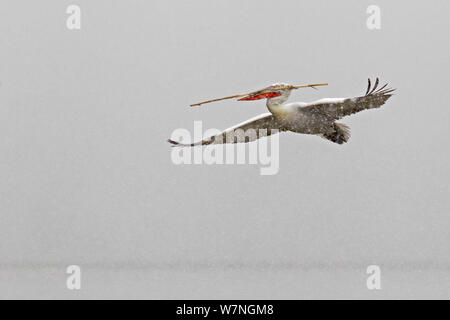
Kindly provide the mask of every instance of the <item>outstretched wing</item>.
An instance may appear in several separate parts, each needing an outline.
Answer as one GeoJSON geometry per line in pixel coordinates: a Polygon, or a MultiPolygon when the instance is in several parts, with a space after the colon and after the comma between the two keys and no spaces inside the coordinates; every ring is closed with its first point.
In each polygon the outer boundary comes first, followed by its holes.
{"type": "Polygon", "coordinates": [[[215,144],[234,143],[244,143],[257,140],[262,137],[277,133],[282,130],[281,125],[271,113],[265,113],[227,129],[216,135],[194,143],[182,143],[170,139],[167,141],[175,146],[191,146],[215,144]]]}
{"type": "Polygon", "coordinates": [[[331,120],[337,120],[349,115],[368,109],[378,108],[384,104],[392,95],[392,92],[396,89],[386,88],[387,84],[383,85],[381,88],[377,89],[380,80],[377,78],[372,89],[371,86],[371,82],[368,78],[368,87],[365,95],[360,97],[348,98],[322,99],[314,102],[302,108],[302,110],[309,112],[327,116],[331,120]]]}

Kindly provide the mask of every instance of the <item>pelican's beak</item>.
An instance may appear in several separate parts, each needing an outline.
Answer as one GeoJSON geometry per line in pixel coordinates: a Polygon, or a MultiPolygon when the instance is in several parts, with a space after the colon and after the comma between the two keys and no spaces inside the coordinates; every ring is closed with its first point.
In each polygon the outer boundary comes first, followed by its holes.
{"type": "Polygon", "coordinates": [[[258,93],[253,93],[245,96],[237,100],[240,101],[249,101],[276,97],[281,95],[281,93],[276,91],[272,91],[274,92],[258,93]]]}

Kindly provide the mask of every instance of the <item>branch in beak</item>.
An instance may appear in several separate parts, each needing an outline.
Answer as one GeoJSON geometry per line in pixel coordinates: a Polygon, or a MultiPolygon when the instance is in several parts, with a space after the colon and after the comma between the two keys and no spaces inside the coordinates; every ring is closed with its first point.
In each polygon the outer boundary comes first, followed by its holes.
{"type": "Polygon", "coordinates": [[[313,84],[294,86],[288,85],[289,86],[284,85],[272,86],[268,88],[251,93],[241,94],[220,98],[204,101],[199,103],[191,104],[190,107],[199,106],[204,104],[223,100],[244,97],[238,100],[242,101],[246,101],[255,100],[274,97],[281,95],[282,94],[273,91],[268,93],[262,94],[261,92],[268,90],[277,90],[294,89],[310,87],[315,88],[316,86],[320,86],[329,85],[326,83],[319,83],[313,84]]]}
{"type": "Polygon", "coordinates": [[[277,92],[268,92],[268,93],[253,95],[249,95],[242,98],[238,99],[238,101],[248,101],[257,100],[261,99],[268,98],[276,97],[281,95],[281,93],[277,92]]]}

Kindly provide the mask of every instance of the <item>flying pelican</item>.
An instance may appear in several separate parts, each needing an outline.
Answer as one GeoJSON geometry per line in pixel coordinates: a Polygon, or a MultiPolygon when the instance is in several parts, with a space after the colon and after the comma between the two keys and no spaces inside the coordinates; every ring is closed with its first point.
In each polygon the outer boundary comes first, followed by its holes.
{"type": "Polygon", "coordinates": [[[297,133],[315,135],[338,144],[346,143],[350,137],[350,129],[346,124],[335,122],[344,117],[364,110],[377,108],[383,105],[392,95],[394,89],[386,88],[387,83],[378,89],[379,79],[377,78],[373,87],[369,78],[368,85],[365,95],[351,98],[327,98],[308,103],[301,102],[285,103],[293,89],[326,85],[326,83],[298,86],[279,83],[274,84],[266,88],[251,93],[210,100],[192,105],[190,106],[198,106],[202,104],[227,99],[236,98],[240,101],[251,101],[265,98],[267,107],[270,112],[262,114],[225,130],[219,134],[194,143],[183,143],[168,139],[173,146],[191,146],[215,144],[246,142],[257,140],[261,137],[270,135],[272,131],[277,132],[289,131],[297,133]],[[256,130],[256,135],[244,134],[249,129],[256,130]],[[226,139],[229,134],[234,138],[226,139]],[[262,130],[266,134],[258,134],[262,130]]]}

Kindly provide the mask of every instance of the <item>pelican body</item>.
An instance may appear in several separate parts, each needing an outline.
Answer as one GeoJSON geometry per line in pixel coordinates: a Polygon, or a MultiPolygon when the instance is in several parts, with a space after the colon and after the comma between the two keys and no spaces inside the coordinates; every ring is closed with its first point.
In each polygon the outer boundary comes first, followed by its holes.
{"type": "MultiPolygon", "coordinates": [[[[301,102],[285,103],[288,99],[292,90],[302,86],[293,86],[286,84],[278,83],[261,90],[247,94],[212,100],[192,105],[193,106],[214,101],[236,97],[240,97],[239,101],[249,101],[265,99],[269,113],[265,113],[225,130],[219,134],[194,143],[181,143],[169,139],[168,141],[175,146],[189,146],[228,143],[250,142],[272,133],[289,131],[295,133],[315,135],[338,144],[347,143],[350,137],[350,128],[346,125],[336,121],[346,116],[368,109],[380,108],[392,95],[394,89],[386,88],[387,84],[378,89],[379,80],[377,78],[373,87],[369,78],[368,87],[365,95],[351,98],[327,98],[308,103],[301,102]],[[253,135],[244,134],[248,129],[254,129],[257,134],[253,135]],[[226,139],[231,135],[234,139],[226,139]],[[261,130],[265,134],[258,134],[261,130]]],[[[307,85],[314,87],[315,85],[307,85]]]]}

